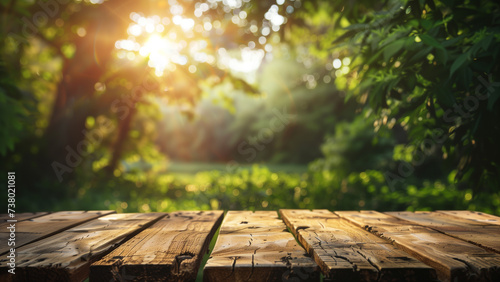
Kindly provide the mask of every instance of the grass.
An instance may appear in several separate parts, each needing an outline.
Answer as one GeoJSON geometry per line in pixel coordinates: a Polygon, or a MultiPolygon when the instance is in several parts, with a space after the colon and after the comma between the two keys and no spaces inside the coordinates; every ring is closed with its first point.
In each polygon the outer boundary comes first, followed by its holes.
{"type": "MultiPolygon", "coordinates": [[[[236,169],[251,169],[254,164],[240,164],[236,167],[231,166],[231,164],[227,163],[213,163],[191,162],[171,162],[168,167],[168,173],[179,174],[195,174],[199,172],[210,171],[215,171],[228,172],[232,171],[236,169]]],[[[269,168],[269,170],[274,172],[293,173],[303,173],[307,172],[307,165],[295,164],[262,164],[269,168]]]]}

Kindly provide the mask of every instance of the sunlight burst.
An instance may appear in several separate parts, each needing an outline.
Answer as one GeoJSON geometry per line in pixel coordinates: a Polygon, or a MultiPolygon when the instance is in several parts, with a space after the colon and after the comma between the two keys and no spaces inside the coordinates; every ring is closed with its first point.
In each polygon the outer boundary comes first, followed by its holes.
{"type": "MultiPolygon", "coordinates": [[[[177,39],[177,34],[173,31],[164,36],[163,35],[166,26],[170,24],[170,19],[166,18],[161,19],[159,16],[145,17],[137,13],[131,13],[130,18],[134,21],[129,26],[127,30],[129,38],[124,40],[120,40],[115,43],[115,47],[120,50],[129,51],[128,53],[118,53],[118,58],[127,58],[133,61],[136,57],[134,52],[138,52],[140,56],[148,58],[148,66],[154,69],[157,76],[162,76],[167,69],[172,70],[176,69],[174,64],[183,65],[187,63],[187,58],[179,53],[185,47],[182,40],[178,42],[171,41],[177,39]]],[[[189,29],[192,23],[183,19],[179,24],[183,30],[189,29]]]]}
{"type": "Polygon", "coordinates": [[[140,49],[139,54],[144,57],[149,57],[148,65],[155,69],[155,74],[159,76],[163,75],[164,70],[167,68],[172,61],[175,61],[175,57],[179,56],[179,48],[178,44],[172,42],[167,39],[156,34],[150,36],[140,49]]]}
{"type": "MultiPolygon", "coordinates": [[[[219,20],[210,21],[207,17],[197,24],[195,20],[183,14],[183,8],[179,5],[173,5],[170,10],[172,17],[162,17],[155,15],[147,17],[139,13],[132,12],[130,16],[131,22],[127,28],[128,38],[116,41],[115,46],[118,51],[118,58],[132,61],[146,57],[148,66],[154,69],[156,76],[163,76],[166,71],[176,71],[176,65],[184,65],[191,64],[187,68],[190,73],[196,73],[199,69],[199,64],[206,64],[241,73],[252,73],[257,70],[268,53],[272,52],[271,45],[267,43],[267,36],[285,22],[278,13],[277,6],[273,5],[266,15],[269,21],[268,25],[264,25],[261,30],[262,35],[258,40],[261,46],[257,46],[252,40],[246,47],[241,46],[232,52],[228,52],[223,48],[212,50],[213,46],[210,45],[211,40],[207,40],[210,33],[222,34],[221,24],[219,20]]],[[[224,1],[224,6],[234,8],[241,6],[243,0],[224,1]]],[[[199,13],[195,13],[195,17],[199,17],[210,8],[207,4],[201,4],[197,6],[199,13]]],[[[246,21],[247,13],[240,11],[232,17],[238,18],[237,22],[240,24],[246,21]]],[[[257,33],[259,28],[254,24],[252,30],[257,33]]],[[[210,3],[219,2],[214,0],[210,3]]]]}

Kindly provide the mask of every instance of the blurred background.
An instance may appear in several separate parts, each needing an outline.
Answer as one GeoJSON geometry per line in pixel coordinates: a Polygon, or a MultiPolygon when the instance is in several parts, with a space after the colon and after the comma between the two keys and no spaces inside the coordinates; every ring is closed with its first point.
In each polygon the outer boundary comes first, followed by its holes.
{"type": "Polygon", "coordinates": [[[145,0],[0,0],[0,149],[2,174],[16,172],[16,212],[97,209],[112,209],[122,212],[141,212],[204,209],[235,209],[258,210],[292,208],[343,210],[375,209],[380,211],[403,210],[468,209],[500,214],[499,90],[500,10],[497,1],[393,0],[384,1],[268,0],[145,0]]]}

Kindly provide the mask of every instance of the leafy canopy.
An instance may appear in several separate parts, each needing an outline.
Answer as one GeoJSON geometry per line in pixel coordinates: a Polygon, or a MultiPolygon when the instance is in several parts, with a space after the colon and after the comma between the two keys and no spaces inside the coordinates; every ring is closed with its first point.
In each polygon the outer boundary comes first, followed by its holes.
{"type": "MultiPolygon", "coordinates": [[[[438,148],[443,159],[451,159],[457,170],[456,179],[469,181],[476,188],[486,186],[497,187],[500,170],[500,124],[500,102],[500,75],[498,62],[500,51],[500,4],[495,1],[456,1],[412,0],[408,1],[386,1],[387,5],[379,6],[360,1],[360,6],[346,11],[343,17],[348,22],[341,35],[334,40],[331,46],[353,56],[351,71],[345,81],[349,86],[348,97],[365,104],[379,119],[375,126],[401,127],[407,132],[409,141],[417,149],[432,145],[438,148]]],[[[332,11],[344,6],[336,7],[332,4],[332,11]]]]}

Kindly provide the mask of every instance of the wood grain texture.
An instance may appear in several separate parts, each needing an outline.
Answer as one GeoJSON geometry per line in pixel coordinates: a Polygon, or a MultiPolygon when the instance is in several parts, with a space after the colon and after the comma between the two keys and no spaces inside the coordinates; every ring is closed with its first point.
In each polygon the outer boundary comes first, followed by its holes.
{"type": "MultiPolygon", "coordinates": [[[[16,241],[15,247],[18,248],[32,242],[45,238],[61,231],[78,225],[91,220],[108,214],[115,213],[115,211],[64,211],[62,212],[57,212],[19,222],[15,224],[16,241]]],[[[2,228],[0,231],[0,241],[5,242],[10,234],[8,228],[2,228]]],[[[6,244],[2,244],[0,247],[0,255],[5,253],[11,248],[6,244]]]]}
{"type": "Polygon", "coordinates": [[[7,222],[7,220],[11,220],[13,219],[18,221],[16,222],[19,222],[42,216],[48,214],[47,212],[29,212],[27,213],[16,213],[14,218],[12,218],[8,215],[10,214],[0,214],[0,223],[3,224],[7,222]]]}
{"type": "Polygon", "coordinates": [[[277,213],[273,211],[258,211],[254,213],[250,211],[229,211],[226,215],[220,230],[215,247],[204,269],[204,281],[230,282],[239,281],[319,281],[319,272],[316,263],[307,255],[305,251],[295,240],[292,234],[288,232],[284,223],[278,219],[277,213]]]}
{"type": "Polygon", "coordinates": [[[223,211],[206,211],[202,212],[192,211],[168,213],[163,219],[135,236],[97,262],[93,263],[90,269],[90,281],[120,281],[124,279],[128,281],[195,281],[202,258],[207,251],[211,240],[217,229],[222,221],[223,211]]]}
{"type": "Polygon", "coordinates": [[[392,242],[396,246],[401,248],[423,262],[435,268],[438,272],[438,277],[445,281],[496,281],[496,278],[500,277],[500,255],[489,251],[464,241],[446,235],[426,227],[416,225],[404,220],[385,214],[373,211],[349,212],[334,212],[349,221],[379,236],[392,242]]]}
{"type": "MultiPolygon", "coordinates": [[[[15,275],[6,275],[0,276],[0,281],[82,281],[88,277],[90,264],[104,255],[116,245],[136,234],[162,217],[164,213],[149,213],[145,214],[110,214],[61,232],[32,244],[16,249],[17,257],[15,275]]],[[[0,266],[1,275],[7,273],[6,259],[1,257],[0,266]]]]}
{"type": "Polygon", "coordinates": [[[387,212],[387,214],[400,218],[419,225],[428,227],[456,238],[461,239],[479,246],[486,248],[495,252],[500,253],[500,225],[491,224],[483,222],[475,221],[442,213],[432,212],[387,212]]]}
{"type": "Polygon", "coordinates": [[[435,270],[412,257],[383,239],[347,222],[328,210],[280,210],[280,215],[288,226],[321,268],[326,278],[338,281],[427,281],[436,278],[435,270]]]}
{"type": "Polygon", "coordinates": [[[438,210],[437,212],[446,214],[466,219],[478,222],[486,223],[491,224],[500,225],[500,217],[480,212],[474,211],[469,211],[465,210],[459,211],[452,211],[438,210]]]}

